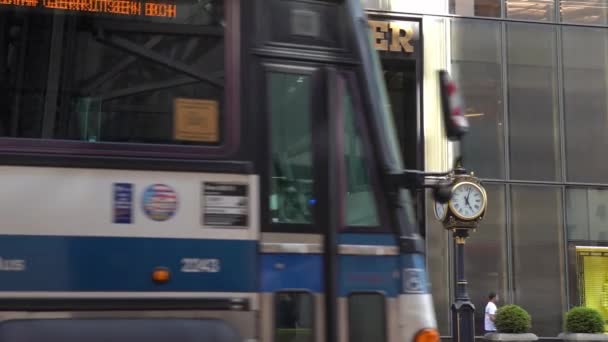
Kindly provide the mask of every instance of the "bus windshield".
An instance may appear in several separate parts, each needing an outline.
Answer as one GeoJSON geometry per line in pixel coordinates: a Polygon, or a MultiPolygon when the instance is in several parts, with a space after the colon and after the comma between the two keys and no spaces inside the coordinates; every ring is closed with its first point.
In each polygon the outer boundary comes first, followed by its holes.
{"type": "Polygon", "coordinates": [[[221,143],[226,79],[224,70],[226,21],[222,1],[212,0],[199,1],[187,0],[174,1],[154,0],[1,0],[0,7],[0,85],[3,89],[0,93],[0,137],[75,140],[94,142],[119,142],[192,145],[221,143]]]}

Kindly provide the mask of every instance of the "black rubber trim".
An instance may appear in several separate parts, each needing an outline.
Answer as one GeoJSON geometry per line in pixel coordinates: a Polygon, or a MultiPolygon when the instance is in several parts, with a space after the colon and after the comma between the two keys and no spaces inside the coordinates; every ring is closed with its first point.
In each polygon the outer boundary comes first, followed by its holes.
{"type": "Polygon", "coordinates": [[[405,254],[418,253],[425,254],[426,251],[425,240],[419,237],[410,238],[402,237],[399,240],[399,245],[400,253],[405,254]]]}
{"type": "Polygon", "coordinates": [[[252,162],[243,161],[175,160],[152,158],[103,157],[95,156],[53,155],[36,154],[0,154],[0,165],[21,166],[58,167],[85,168],[108,169],[139,170],[162,171],[176,171],[241,174],[254,174],[254,168],[252,162]]]}
{"type": "Polygon", "coordinates": [[[194,299],[190,298],[178,299],[134,298],[56,298],[34,299],[20,299],[12,298],[10,299],[0,299],[0,311],[110,311],[132,311],[155,310],[187,310],[246,311],[250,311],[250,303],[248,299],[214,298],[194,299]]]}

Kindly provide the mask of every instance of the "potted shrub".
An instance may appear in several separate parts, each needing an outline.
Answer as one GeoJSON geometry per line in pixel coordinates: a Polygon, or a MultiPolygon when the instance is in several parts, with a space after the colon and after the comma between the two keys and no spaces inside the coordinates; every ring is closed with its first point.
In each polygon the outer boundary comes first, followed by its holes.
{"type": "Polygon", "coordinates": [[[484,336],[484,340],[497,341],[534,341],[538,340],[538,336],[528,332],[531,327],[531,318],[527,311],[517,305],[511,305],[506,305],[498,309],[496,313],[495,324],[497,331],[496,333],[489,333],[484,336]]]}
{"type": "Polygon", "coordinates": [[[565,328],[566,332],[560,334],[558,337],[565,341],[608,341],[608,335],[604,335],[604,327],[605,323],[599,311],[592,308],[584,307],[575,307],[567,312],[565,318],[565,328]]]}

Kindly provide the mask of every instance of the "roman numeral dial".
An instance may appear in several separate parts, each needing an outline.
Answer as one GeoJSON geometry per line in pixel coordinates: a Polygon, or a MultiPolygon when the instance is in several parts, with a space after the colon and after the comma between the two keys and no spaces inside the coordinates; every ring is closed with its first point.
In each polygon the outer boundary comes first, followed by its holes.
{"type": "Polygon", "coordinates": [[[451,200],[449,202],[449,206],[452,213],[457,217],[463,220],[473,220],[481,216],[485,209],[487,200],[485,191],[479,185],[469,182],[461,182],[454,186],[451,200]]]}

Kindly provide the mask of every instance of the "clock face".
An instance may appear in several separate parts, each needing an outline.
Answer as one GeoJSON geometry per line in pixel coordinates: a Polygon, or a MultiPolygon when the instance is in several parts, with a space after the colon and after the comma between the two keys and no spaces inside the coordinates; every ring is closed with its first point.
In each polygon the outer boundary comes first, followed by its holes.
{"type": "Polygon", "coordinates": [[[437,219],[441,221],[445,218],[447,211],[447,204],[443,204],[438,202],[435,202],[435,215],[437,219]]]}
{"type": "Polygon", "coordinates": [[[459,218],[465,220],[470,220],[475,219],[481,215],[485,209],[486,203],[486,196],[481,187],[473,183],[463,182],[456,185],[453,191],[452,197],[449,203],[451,211],[459,218]]]}

